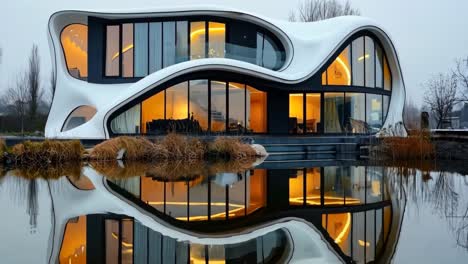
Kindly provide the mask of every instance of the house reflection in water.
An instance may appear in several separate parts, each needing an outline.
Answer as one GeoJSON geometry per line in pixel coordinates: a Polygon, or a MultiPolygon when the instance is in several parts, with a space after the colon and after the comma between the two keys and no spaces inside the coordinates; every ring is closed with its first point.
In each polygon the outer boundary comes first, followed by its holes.
{"type": "MultiPolygon", "coordinates": [[[[386,181],[384,167],[343,167],[333,166],[297,169],[256,169],[240,173],[226,173],[209,176],[204,175],[190,180],[174,181],[163,180],[149,177],[136,177],[123,180],[113,180],[109,185],[113,190],[126,196],[129,200],[157,210],[160,218],[176,226],[191,231],[212,234],[231,232],[240,228],[262,224],[287,217],[296,217],[304,220],[317,228],[343,260],[364,263],[379,260],[387,243],[394,215],[386,181]]],[[[220,245],[200,244],[180,241],[163,235],[144,226],[132,218],[118,215],[89,215],[70,220],[67,227],[60,255],[61,262],[73,256],[73,263],[79,263],[78,258],[110,263],[219,263],[276,263],[288,260],[294,250],[294,237],[287,230],[279,229],[247,241],[233,244],[220,245]],[[74,235],[74,229],[86,230],[86,238],[74,235]]]]}

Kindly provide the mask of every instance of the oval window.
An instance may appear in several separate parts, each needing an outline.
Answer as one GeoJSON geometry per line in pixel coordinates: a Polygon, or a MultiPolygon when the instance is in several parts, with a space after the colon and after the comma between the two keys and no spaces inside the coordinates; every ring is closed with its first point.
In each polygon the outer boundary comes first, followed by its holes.
{"type": "Polygon", "coordinates": [[[84,105],[77,108],[71,112],[71,113],[65,122],[63,128],[62,127],[62,132],[70,130],[79,126],[89,121],[96,113],[97,112],[95,108],[91,106],[84,105]]]}
{"type": "Polygon", "coordinates": [[[78,79],[85,80],[88,76],[88,69],[87,60],[88,54],[88,28],[86,25],[78,24],[71,24],[64,28],[61,34],[61,42],[64,53],[67,66],[70,75],[78,79]]]}

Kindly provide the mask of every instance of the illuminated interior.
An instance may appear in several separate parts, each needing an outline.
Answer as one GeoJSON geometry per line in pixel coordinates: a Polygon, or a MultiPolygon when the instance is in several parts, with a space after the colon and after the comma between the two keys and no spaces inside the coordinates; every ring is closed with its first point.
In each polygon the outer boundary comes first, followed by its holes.
{"type": "Polygon", "coordinates": [[[66,120],[62,129],[62,131],[67,131],[79,126],[87,122],[95,115],[97,111],[95,107],[85,105],[77,108],[72,111],[66,120]]]}
{"type": "Polygon", "coordinates": [[[267,133],[267,96],[265,92],[244,84],[234,83],[228,83],[221,81],[197,80],[191,80],[170,87],[146,99],[118,116],[111,121],[111,128],[114,133],[121,134],[132,134],[136,133],[151,134],[163,134],[169,131],[182,132],[202,133],[207,132],[211,123],[210,132],[251,133],[267,133]],[[229,113],[225,102],[229,92],[229,113]]]}
{"type": "Polygon", "coordinates": [[[314,133],[318,133],[321,120],[320,112],[321,114],[321,95],[318,93],[293,93],[289,95],[289,133],[293,134],[314,133]],[[304,120],[304,113],[307,116],[304,120]]]}
{"type": "Polygon", "coordinates": [[[70,74],[74,77],[78,79],[86,79],[88,76],[88,28],[86,25],[78,24],[71,24],[64,28],[61,34],[61,41],[62,47],[64,52],[68,70],[70,74]]]}
{"type": "Polygon", "coordinates": [[[346,47],[340,54],[332,63],[327,69],[328,85],[351,85],[351,75],[350,54],[349,47],[346,47]]]}

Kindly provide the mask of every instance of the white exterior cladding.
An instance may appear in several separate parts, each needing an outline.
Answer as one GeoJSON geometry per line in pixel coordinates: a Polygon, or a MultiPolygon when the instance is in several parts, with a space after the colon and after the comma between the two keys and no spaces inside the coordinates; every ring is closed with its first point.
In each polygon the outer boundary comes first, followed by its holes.
{"type": "Polygon", "coordinates": [[[239,73],[248,76],[254,76],[280,83],[289,84],[299,83],[318,73],[321,68],[333,55],[353,34],[365,30],[372,32],[379,40],[387,56],[389,66],[392,73],[392,90],[388,114],[383,127],[384,129],[399,127],[399,133],[404,136],[406,132],[403,126],[403,111],[405,99],[405,87],[397,53],[388,35],[372,20],[366,18],[350,16],[335,18],[317,22],[299,23],[274,20],[236,10],[217,7],[198,7],[170,9],[113,11],[104,13],[93,11],[63,11],[53,14],[49,21],[49,37],[52,56],[56,72],[56,81],[57,87],[45,131],[46,138],[55,138],[106,139],[110,134],[106,125],[111,114],[138,96],[166,81],[189,72],[200,70],[220,70],[239,73]],[[277,71],[267,69],[250,63],[224,58],[209,58],[183,62],[159,70],[134,83],[118,84],[96,84],[76,79],[69,74],[60,40],[60,34],[67,25],[74,24],[87,24],[88,16],[111,19],[189,16],[195,15],[209,15],[247,21],[265,28],[277,36],[284,46],[286,54],[286,60],[284,66],[277,71]],[[78,107],[85,105],[96,107],[97,113],[88,122],[65,132],[61,132],[64,122],[72,111],[78,107]]]}

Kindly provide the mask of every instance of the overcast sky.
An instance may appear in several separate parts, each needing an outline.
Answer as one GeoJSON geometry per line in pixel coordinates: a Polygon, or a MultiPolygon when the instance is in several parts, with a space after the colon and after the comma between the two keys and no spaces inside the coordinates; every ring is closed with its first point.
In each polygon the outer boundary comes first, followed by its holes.
{"type": "MultiPolygon", "coordinates": [[[[424,92],[422,85],[431,76],[440,72],[447,72],[453,67],[455,59],[468,56],[468,20],[467,15],[468,1],[454,0],[350,0],[352,6],[359,9],[362,15],[375,19],[389,33],[398,51],[407,89],[408,97],[418,104],[422,103],[422,96],[424,92]]],[[[0,12],[0,47],[4,50],[0,67],[0,93],[4,92],[9,84],[13,82],[17,73],[26,67],[27,59],[33,42],[38,44],[43,68],[43,87],[47,86],[50,75],[50,54],[47,37],[47,23],[50,15],[56,11],[70,9],[121,9],[155,7],[168,7],[176,5],[193,4],[199,4],[203,1],[177,0],[166,0],[162,1],[154,0],[88,0],[70,1],[58,0],[20,0],[8,1],[4,0],[0,12]]],[[[303,0],[204,0],[203,5],[218,5],[236,8],[274,18],[287,20],[290,9],[296,8],[298,3],[303,0]]]]}

